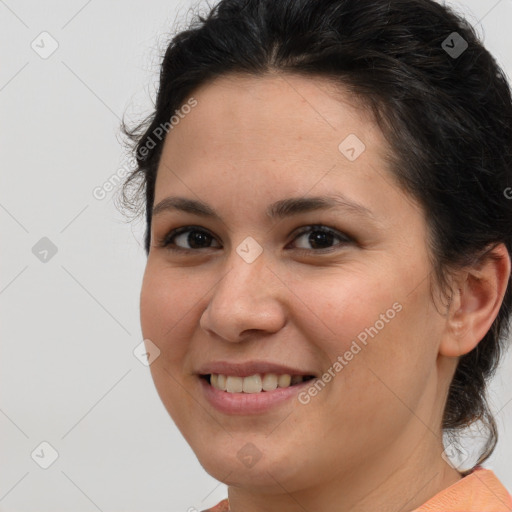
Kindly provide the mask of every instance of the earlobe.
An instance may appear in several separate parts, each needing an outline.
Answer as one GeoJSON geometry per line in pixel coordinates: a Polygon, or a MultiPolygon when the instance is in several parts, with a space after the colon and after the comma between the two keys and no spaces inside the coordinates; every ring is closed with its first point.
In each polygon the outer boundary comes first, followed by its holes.
{"type": "Polygon", "coordinates": [[[448,311],[445,334],[440,345],[440,354],[449,357],[458,357],[466,354],[473,350],[484,337],[491,327],[498,313],[509,282],[511,266],[509,254],[504,244],[501,244],[490,252],[476,265],[465,269],[458,278],[456,290],[453,294],[448,311]]]}

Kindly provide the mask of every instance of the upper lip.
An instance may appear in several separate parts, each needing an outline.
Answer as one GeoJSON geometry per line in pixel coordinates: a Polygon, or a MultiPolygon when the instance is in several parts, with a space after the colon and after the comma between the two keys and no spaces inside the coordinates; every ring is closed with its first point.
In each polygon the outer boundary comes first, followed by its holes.
{"type": "Polygon", "coordinates": [[[313,372],[276,363],[264,361],[249,361],[235,364],[235,363],[223,361],[216,361],[202,365],[196,372],[201,375],[216,374],[221,374],[231,376],[245,377],[257,374],[264,374],[268,373],[310,376],[315,376],[313,372]]]}

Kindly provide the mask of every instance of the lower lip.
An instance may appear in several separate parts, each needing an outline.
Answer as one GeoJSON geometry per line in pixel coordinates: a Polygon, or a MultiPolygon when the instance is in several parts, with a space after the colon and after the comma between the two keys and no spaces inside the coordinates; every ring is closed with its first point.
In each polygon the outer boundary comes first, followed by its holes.
{"type": "Polygon", "coordinates": [[[284,388],[277,388],[271,391],[264,391],[257,393],[231,393],[217,389],[212,386],[203,378],[199,378],[204,395],[209,403],[215,408],[221,412],[226,414],[237,415],[260,414],[271,410],[296,396],[302,389],[310,385],[314,380],[307,381],[291,386],[284,388]]]}

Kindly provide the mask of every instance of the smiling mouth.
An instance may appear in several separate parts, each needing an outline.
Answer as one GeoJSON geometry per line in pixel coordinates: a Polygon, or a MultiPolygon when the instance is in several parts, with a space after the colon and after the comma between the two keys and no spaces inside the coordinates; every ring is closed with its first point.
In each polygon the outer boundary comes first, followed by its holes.
{"type": "Polygon", "coordinates": [[[315,378],[313,375],[299,375],[281,374],[268,373],[264,374],[256,374],[245,377],[233,376],[221,374],[208,374],[200,375],[200,378],[207,381],[209,385],[219,390],[229,393],[256,393],[273,391],[278,388],[287,388],[315,378]]]}

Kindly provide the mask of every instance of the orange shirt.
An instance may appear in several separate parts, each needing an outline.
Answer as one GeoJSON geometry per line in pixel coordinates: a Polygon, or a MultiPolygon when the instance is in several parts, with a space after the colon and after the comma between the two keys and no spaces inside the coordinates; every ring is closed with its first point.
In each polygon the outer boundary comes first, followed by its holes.
{"type": "Polygon", "coordinates": [[[508,512],[512,511],[512,497],[491,470],[485,469],[481,467],[477,467],[468,475],[449,487],[441,491],[413,512],[508,512]]]}
{"type": "MultiPolygon", "coordinates": [[[[512,512],[512,497],[491,470],[480,467],[476,467],[470,474],[449,487],[441,491],[413,512],[512,512]]],[[[228,499],[224,499],[215,506],[202,512],[230,512],[228,499]]]]}

